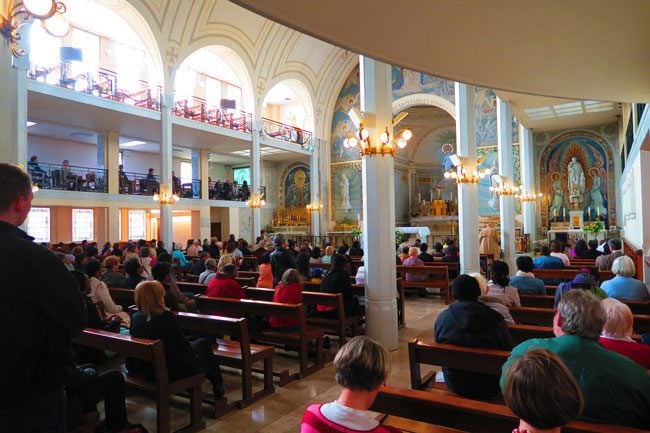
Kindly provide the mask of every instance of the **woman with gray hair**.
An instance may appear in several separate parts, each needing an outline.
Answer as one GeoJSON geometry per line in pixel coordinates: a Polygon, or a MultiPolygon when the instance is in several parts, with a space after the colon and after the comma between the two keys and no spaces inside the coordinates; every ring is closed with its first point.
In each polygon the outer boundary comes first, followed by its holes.
{"type": "Polygon", "coordinates": [[[390,372],[390,366],[387,352],[380,344],[366,336],[357,336],[352,339],[341,348],[337,354],[334,361],[336,383],[343,387],[338,399],[333,402],[325,404],[314,404],[308,407],[301,421],[301,433],[343,432],[360,431],[371,433],[399,433],[400,431],[392,427],[381,425],[368,410],[372,405],[379,391],[384,384],[390,372]]]}
{"type": "Polygon", "coordinates": [[[601,288],[607,293],[608,297],[623,300],[645,301],[650,299],[650,295],[647,286],[641,281],[634,278],[636,271],[635,265],[632,259],[627,256],[620,256],[614,260],[611,270],[616,276],[612,279],[601,283],[601,288]]]}
{"type": "Polygon", "coordinates": [[[603,347],[618,353],[631,359],[645,368],[650,370],[650,346],[637,342],[632,339],[633,327],[633,315],[629,307],[625,304],[613,298],[608,298],[601,301],[606,314],[606,322],[603,328],[602,333],[598,341],[603,347]]]}
{"type": "Polygon", "coordinates": [[[198,282],[202,284],[207,284],[215,277],[216,273],[217,266],[217,262],[213,257],[205,261],[205,266],[206,270],[202,272],[199,276],[198,282]]]}

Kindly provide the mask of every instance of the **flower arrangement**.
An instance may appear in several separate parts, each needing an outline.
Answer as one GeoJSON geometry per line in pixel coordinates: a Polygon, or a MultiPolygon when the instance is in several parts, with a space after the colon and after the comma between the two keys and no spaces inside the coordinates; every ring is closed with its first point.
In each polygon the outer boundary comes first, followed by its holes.
{"type": "Polygon", "coordinates": [[[345,225],[351,225],[352,223],[351,219],[347,217],[344,217],[340,220],[340,224],[345,225]]]}
{"type": "Polygon", "coordinates": [[[357,236],[359,236],[363,233],[362,232],[360,228],[354,227],[351,231],[351,235],[359,237],[357,236]]]}
{"type": "Polygon", "coordinates": [[[419,209],[415,208],[413,208],[409,213],[410,216],[414,218],[420,216],[420,212],[419,209]]]}
{"type": "Polygon", "coordinates": [[[395,234],[396,249],[399,248],[400,245],[408,239],[408,235],[396,229],[395,234]]]}
{"type": "Polygon", "coordinates": [[[584,232],[593,233],[598,233],[603,229],[603,225],[602,222],[598,221],[594,221],[585,226],[583,229],[584,232]]]}
{"type": "Polygon", "coordinates": [[[275,230],[273,226],[269,224],[268,223],[265,227],[266,233],[268,234],[275,233],[275,230]]]}

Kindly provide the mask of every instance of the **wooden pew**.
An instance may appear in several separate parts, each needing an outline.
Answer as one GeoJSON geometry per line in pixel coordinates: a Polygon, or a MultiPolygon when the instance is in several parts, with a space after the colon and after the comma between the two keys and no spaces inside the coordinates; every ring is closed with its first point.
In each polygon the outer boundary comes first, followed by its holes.
{"type": "MultiPolygon", "coordinates": [[[[540,278],[547,279],[572,280],[578,273],[578,269],[534,269],[533,272],[536,278],[540,278]]],[[[599,271],[600,279],[599,281],[603,281],[608,280],[614,277],[613,273],[610,271],[599,271]]]]}
{"type": "MultiPolygon", "coordinates": [[[[177,281],[177,285],[181,291],[191,292],[195,294],[204,294],[207,288],[207,284],[189,282],[185,281],[177,281]]],[[[253,277],[236,277],[235,279],[241,286],[245,288],[253,285],[255,278],[253,277]]]]}
{"type": "Polygon", "coordinates": [[[534,338],[551,338],[555,337],[552,327],[531,325],[509,324],[507,326],[514,344],[515,346],[527,340],[534,338]]]}
{"type": "Polygon", "coordinates": [[[295,305],[245,299],[235,300],[237,299],[209,297],[202,295],[197,298],[197,304],[201,312],[206,314],[223,315],[242,317],[253,315],[260,317],[268,315],[272,315],[295,319],[298,321],[298,330],[291,332],[281,332],[270,329],[253,331],[249,334],[253,340],[295,349],[298,353],[300,365],[300,372],[294,376],[299,379],[323,368],[325,361],[323,346],[323,340],[325,331],[321,328],[308,327],[306,317],[304,305],[300,304],[295,305]],[[308,356],[309,344],[313,340],[316,345],[316,356],[315,365],[308,366],[308,356]]]}
{"type": "MultiPolygon", "coordinates": [[[[347,330],[349,327],[351,336],[357,335],[359,326],[360,317],[356,316],[346,317],[344,308],[343,295],[340,293],[335,294],[305,291],[303,291],[303,305],[328,305],[336,307],[338,314],[337,319],[332,319],[321,317],[307,317],[307,323],[324,329],[326,334],[338,336],[339,342],[339,347],[346,343],[347,330]]],[[[268,301],[273,301],[273,296],[276,290],[261,288],[247,288],[246,290],[248,299],[268,301]]]]}
{"type": "Polygon", "coordinates": [[[412,389],[425,389],[435,377],[435,372],[430,372],[422,378],[420,364],[442,366],[467,371],[500,376],[502,366],[510,355],[509,351],[458,346],[454,345],[420,341],[416,338],[408,342],[409,356],[409,364],[412,389]]]}
{"type": "Polygon", "coordinates": [[[270,346],[259,345],[250,343],[247,318],[238,318],[240,319],[181,312],[176,313],[178,322],[181,328],[203,335],[225,335],[230,336],[232,340],[216,339],[217,343],[213,347],[213,353],[218,357],[220,364],[241,370],[242,374],[242,398],[239,403],[239,407],[243,407],[261,398],[273,393],[275,389],[273,383],[273,362],[274,348],[270,346]],[[263,362],[264,385],[263,389],[254,393],[252,385],[253,364],[257,362],[263,362]]]}
{"type": "MultiPolygon", "coordinates": [[[[447,427],[474,433],[500,433],[512,431],[519,423],[518,419],[505,405],[489,402],[471,400],[458,396],[385,386],[379,392],[370,410],[390,415],[382,421],[387,425],[392,425],[399,428],[405,420],[394,417],[406,418],[434,425],[447,427]]],[[[592,423],[581,421],[572,421],[561,429],[563,433],[640,433],[648,431],[626,427],[592,423]]],[[[437,431],[432,428],[430,431],[437,431]]]]}
{"type": "Polygon", "coordinates": [[[550,308],[554,308],[554,296],[545,295],[520,295],[520,299],[522,307],[527,307],[550,308]]]}
{"type": "Polygon", "coordinates": [[[250,287],[255,287],[259,278],[260,274],[258,271],[238,271],[237,274],[239,278],[252,278],[252,283],[250,284],[246,284],[250,287]]]}
{"type": "MultiPolygon", "coordinates": [[[[556,310],[544,308],[522,307],[513,307],[509,309],[512,316],[516,323],[523,324],[529,324],[543,326],[552,326],[553,317],[556,310]]],[[[650,315],[633,315],[633,328],[635,333],[641,334],[650,332],[650,315]]]]}
{"type": "Polygon", "coordinates": [[[170,396],[182,392],[189,391],[190,403],[190,424],[177,431],[185,433],[196,432],[205,429],[205,424],[202,418],[202,386],[204,379],[204,373],[198,374],[172,382],[169,382],[167,369],[162,341],[137,338],[99,330],[87,329],[71,341],[81,345],[111,351],[152,363],[154,374],[154,380],[152,381],[130,374],[126,374],[126,383],[132,387],[154,392],[156,396],[157,418],[156,431],[160,433],[170,433],[170,396]]]}
{"type": "Polygon", "coordinates": [[[412,288],[418,289],[433,288],[439,288],[445,297],[446,302],[448,305],[451,301],[451,292],[449,289],[449,283],[448,268],[445,266],[408,266],[398,265],[397,270],[402,276],[399,280],[399,284],[402,290],[406,290],[412,288]],[[405,277],[405,273],[414,274],[426,274],[426,279],[419,281],[407,281],[405,277]]]}

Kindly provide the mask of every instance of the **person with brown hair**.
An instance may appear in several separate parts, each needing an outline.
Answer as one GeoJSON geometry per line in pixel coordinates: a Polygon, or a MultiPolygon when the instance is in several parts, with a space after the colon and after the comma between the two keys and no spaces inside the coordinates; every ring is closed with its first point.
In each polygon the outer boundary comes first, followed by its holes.
{"type": "MultiPolygon", "coordinates": [[[[283,275],[280,284],[275,288],[275,292],[273,298],[273,302],[292,304],[298,304],[302,302],[302,279],[297,269],[288,269],[283,275]]],[[[270,315],[269,318],[269,325],[279,331],[292,331],[296,329],[298,325],[297,319],[294,319],[270,315]]]]}
{"type": "Polygon", "coordinates": [[[556,239],[550,243],[550,256],[558,258],[562,261],[564,266],[566,267],[570,266],[570,261],[567,255],[563,251],[563,246],[560,241],[556,239]]]}
{"type": "Polygon", "coordinates": [[[506,404],[515,415],[520,418],[520,424],[512,433],[559,433],[562,427],[581,413],[584,404],[582,394],[578,385],[571,372],[557,355],[545,349],[533,349],[514,360],[507,370],[503,394],[506,404]]]}
{"type": "Polygon", "coordinates": [[[339,433],[358,431],[369,433],[400,433],[394,427],[382,425],[367,411],[372,405],[379,391],[383,386],[390,372],[390,365],[387,351],[378,343],[366,336],[356,336],[347,342],[338,352],[334,360],[336,382],[343,388],[337,400],[324,404],[312,404],[307,408],[301,422],[300,433],[319,433],[326,432],[339,433]]]}
{"type": "MultiPolygon", "coordinates": [[[[130,330],[130,335],[134,337],[163,340],[163,342],[169,380],[174,381],[193,375],[200,372],[204,372],[207,379],[211,382],[215,398],[221,398],[224,394],[223,383],[217,358],[213,354],[209,341],[203,337],[190,342],[184,334],[177,321],[175,315],[165,307],[165,289],[159,281],[145,281],[138,284],[135,290],[135,302],[139,311],[132,316],[130,330]]],[[[130,373],[153,377],[153,372],[150,364],[137,359],[127,358],[126,366],[130,373]]]]}

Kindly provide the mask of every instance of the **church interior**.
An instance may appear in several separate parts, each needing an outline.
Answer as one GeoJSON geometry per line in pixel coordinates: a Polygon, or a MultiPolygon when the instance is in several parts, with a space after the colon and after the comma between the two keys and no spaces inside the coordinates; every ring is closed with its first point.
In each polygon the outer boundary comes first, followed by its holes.
{"type": "MultiPolygon", "coordinates": [[[[6,45],[0,48],[1,141],[0,160],[23,166],[31,173],[35,196],[24,230],[43,245],[74,242],[123,243],[140,239],[159,239],[169,248],[193,238],[227,240],[231,233],[255,245],[262,231],[317,246],[349,244],[358,239],[365,251],[366,333],[387,347],[392,365],[388,386],[410,388],[408,341],[433,341],[434,320],[446,307],[444,296],[406,297],[402,303],[404,321],[398,326],[395,281],[396,231],[409,247],[417,237],[428,244],[455,242],[459,248],[459,273],[482,272],[478,232],[488,224],[499,231],[501,257],[514,275],[519,255],[535,257],[555,239],[565,243],[620,238],[636,254],[637,278],[649,284],[650,200],[643,185],[650,166],[650,88],[647,73],[648,37],[643,24],[650,15],[648,5],[638,0],[625,5],[605,2],[539,5],[539,17],[508,0],[493,11],[480,4],[472,14],[446,0],[411,8],[401,2],[267,2],[256,0],[61,0],[65,7],[48,19],[25,19],[14,14],[19,0],[0,0],[0,20],[16,27],[21,36],[13,41],[2,27],[6,45]],[[400,16],[413,22],[394,22],[400,16]]],[[[275,377],[275,392],[252,403],[230,408],[215,419],[205,410],[205,431],[278,433],[296,431],[308,404],[335,400],[339,393],[330,357],[319,371],[280,387],[275,377]]],[[[128,417],[156,431],[157,408],[149,393],[128,391],[128,417]]],[[[237,369],[224,371],[226,396],[231,403],[240,397],[241,378],[237,369]]],[[[188,403],[176,397],[171,408],[172,429],[182,427],[188,403]]],[[[299,361],[277,348],[275,366],[296,370],[299,361]]],[[[414,421],[401,429],[414,432],[459,430],[433,430],[414,421]]],[[[255,372],[254,387],[259,389],[264,380],[255,372]]],[[[333,337],[332,357],[340,346],[333,337]]]]}

